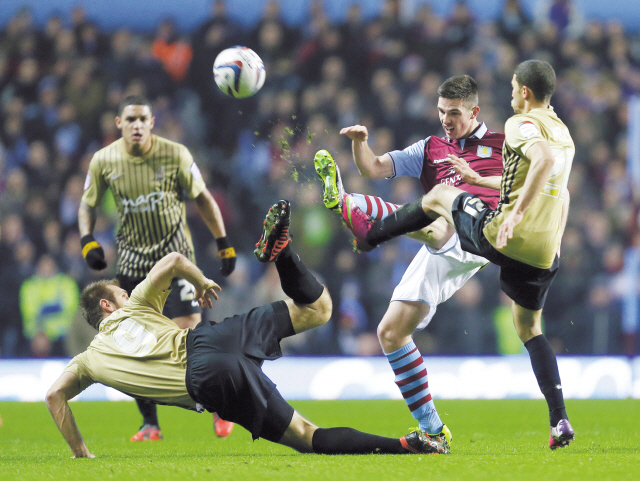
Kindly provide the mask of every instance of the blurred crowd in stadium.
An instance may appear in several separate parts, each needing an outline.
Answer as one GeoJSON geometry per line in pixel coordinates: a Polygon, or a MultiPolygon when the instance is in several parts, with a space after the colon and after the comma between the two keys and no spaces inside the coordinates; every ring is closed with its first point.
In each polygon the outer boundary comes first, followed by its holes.
{"type": "MultiPolygon", "coordinates": [[[[640,39],[637,32],[625,32],[620,24],[580,18],[567,1],[551,1],[536,19],[527,16],[516,0],[506,0],[499,19],[479,24],[464,2],[457,2],[447,16],[436,15],[427,5],[419,6],[409,22],[399,21],[398,1],[388,0],[377,18],[365,20],[354,3],[341,23],[328,21],[320,1],[309,3],[309,20],[297,28],[282,22],[277,1],[267,2],[261,20],[251,28],[242,27],[226,16],[224,1],[213,1],[211,16],[194,32],[179,32],[169,18],[151,35],[126,29],[106,33],[78,6],[67,16],[51,16],[42,28],[35,26],[28,8],[17,12],[0,34],[0,357],[63,356],[81,352],[95,333],[78,315],[78,291],[90,281],[115,274],[116,213],[112,200],[106,199],[94,233],[107,252],[108,271],[92,272],[82,258],[76,215],[92,153],[120,137],[114,122],[117,104],[126,94],[141,93],[152,99],[156,124],[153,133],[185,144],[191,151],[222,210],[229,238],[239,253],[236,271],[228,278],[219,277],[215,242],[194,209],[189,215],[199,266],[222,285],[224,291],[208,319],[218,319],[282,297],[275,269],[256,262],[252,254],[266,207],[283,197],[292,201],[294,248],[331,290],[334,301],[334,320],[320,330],[286,343],[288,353],[368,355],[381,353],[375,332],[394,287],[420,245],[408,239],[395,240],[365,255],[352,253],[348,233],[336,216],[324,208],[312,164],[313,154],[322,147],[333,153],[348,191],[375,194],[395,203],[409,202],[423,193],[416,179],[362,180],[351,159],[350,142],[337,134],[340,128],[358,123],[369,127],[371,147],[378,154],[401,148],[430,135],[443,135],[436,111],[436,87],[451,75],[472,74],[480,86],[480,120],[500,132],[511,113],[510,81],[516,64],[532,57],[548,60],[558,73],[558,89],[551,103],[572,132],[578,150],[570,179],[571,209],[562,245],[560,270],[549,295],[544,313],[546,333],[558,354],[635,354],[634,333],[622,331],[623,297],[639,286],[625,281],[625,251],[636,243],[638,211],[626,166],[627,102],[631,95],[640,93],[640,39]],[[264,88],[252,99],[238,100],[224,96],[214,85],[211,68],[218,51],[236,44],[251,46],[265,62],[267,78],[264,88]]],[[[511,326],[511,311],[500,290],[496,269],[491,266],[473,277],[451,300],[439,307],[432,325],[414,337],[423,355],[519,353],[523,349],[511,326]]]]}

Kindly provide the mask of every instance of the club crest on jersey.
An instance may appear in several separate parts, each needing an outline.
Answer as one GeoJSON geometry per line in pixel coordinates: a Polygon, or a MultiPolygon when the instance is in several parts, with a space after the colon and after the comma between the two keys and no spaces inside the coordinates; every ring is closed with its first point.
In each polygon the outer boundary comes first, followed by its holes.
{"type": "Polygon", "coordinates": [[[480,145],[477,148],[477,156],[483,158],[487,158],[491,156],[492,154],[492,147],[488,146],[480,145]]]}
{"type": "Polygon", "coordinates": [[[528,121],[521,123],[518,127],[522,134],[525,139],[529,139],[537,136],[541,136],[540,132],[532,122],[528,121]]]}
{"type": "Polygon", "coordinates": [[[161,181],[163,181],[165,177],[164,168],[164,166],[160,166],[157,171],[156,174],[156,180],[161,181]]]}

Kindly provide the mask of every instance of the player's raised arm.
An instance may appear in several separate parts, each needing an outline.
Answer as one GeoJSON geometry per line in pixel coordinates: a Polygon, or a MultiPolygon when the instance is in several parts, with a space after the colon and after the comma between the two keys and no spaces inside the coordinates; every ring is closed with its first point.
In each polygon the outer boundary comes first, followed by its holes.
{"type": "Polygon", "coordinates": [[[355,125],[341,129],[340,134],[345,135],[352,140],[352,150],[355,163],[361,175],[366,178],[383,178],[393,176],[393,170],[391,158],[388,154],[377,156],[371,149],[368,144],[368,131],[365,126],[355,125]]]}
{"type": "Polygon", "coordinates": [[[507,245],[507,240],[513,237],[513,228],[521,221],[525,211],[537,196],[542,191],[544,186],[548,181],[555,162],[551,149],[546,141],[542,140],[533,144],[527,151],[527,156],[532,160],[521,193],[516,202],[513,210],[504,220],[500,226],[496,240],[496,247],[499,249],[507,245]]]}
{"type": "Polygon", "coordinates": [[[68,401],[80,393],[82,390],[78,377],[74,374],[70,372],[64,372],[54,383],[48,391],[45,400],[47,406],[53,418],[61,433],[73,452],[74,458],[82,458],[80,457],[94,458],[95,456],[91,454],[82,437],[72,412],[69,406],[68,401]]]}
{"type": "Polygon", "coordinates": [[[221,290],[220,286],[212,280],[205,277],[201,270],[183,255],[176,252],[167,255],[157,262],[148,274],[148,278],[154,286],[161,291],[170,288],[173,277],[180,277],[185,279],[191,283],[196,288],[195,297],[201,307],[212,307],[212,298],[218,299],[217,291],[221,290]]]}

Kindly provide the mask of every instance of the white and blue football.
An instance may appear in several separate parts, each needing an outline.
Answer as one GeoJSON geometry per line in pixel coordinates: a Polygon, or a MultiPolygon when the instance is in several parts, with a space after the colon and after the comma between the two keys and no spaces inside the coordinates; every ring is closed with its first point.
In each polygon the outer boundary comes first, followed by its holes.
{"type": "Polygon", "coordinates": [[[235,98],[244,98],[249,97],[257,93],[264,84],[266,75],[264,64],[260,58],[254,51],[247,47],[241,46],[235,46],[224,50],[219,53],[215,60],[213,68],[214,78],[217,85],[224,93],[235,98]]]}

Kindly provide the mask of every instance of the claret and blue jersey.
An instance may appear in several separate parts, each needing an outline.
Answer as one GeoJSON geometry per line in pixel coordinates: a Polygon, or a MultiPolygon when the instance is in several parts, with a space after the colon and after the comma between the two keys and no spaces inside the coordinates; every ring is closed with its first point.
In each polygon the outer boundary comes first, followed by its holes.
{"type": "Polygon", "coordinates": [[[479,197],[494,210],[499,202],[500,195],[499,191],[485,187],[474,186],[463,182],[459,174],[455,172],[447,156],[452,154],[465,160],[471,168],[483,177],[501,176],[503,168],[502,151],[505,135],[501,133],[490,131],[483,121],[475,132],[468,138],[459,140],[442,137],[431,136],[415,143],[402,150],[389,152],[393,167],[393,176],[409,176],[419,178],[426,194],[436,185],[441,184],[452,185],[479,197]]]}

